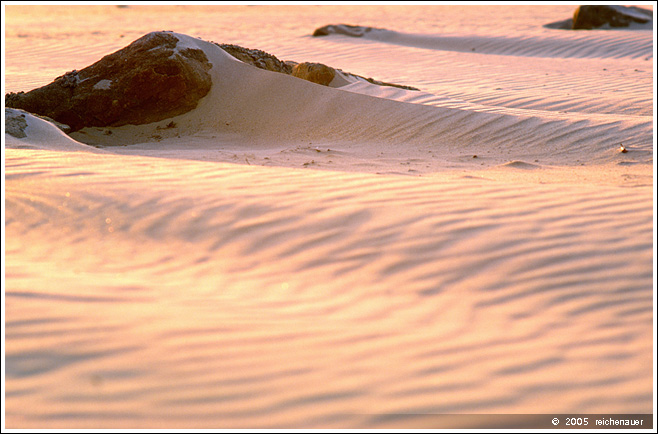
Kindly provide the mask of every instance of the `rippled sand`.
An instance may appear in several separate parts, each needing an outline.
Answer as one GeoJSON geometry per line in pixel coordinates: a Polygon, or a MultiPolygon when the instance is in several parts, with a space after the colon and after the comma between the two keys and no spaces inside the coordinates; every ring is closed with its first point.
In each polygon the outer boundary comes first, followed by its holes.
{"type": "Polygon", "coordinates": [[[650,30],[568,32],[540,27],[569,16],[575,7],[346,7],[100,7],[68,13],[63,7],[6,8],[6,91],[30,90],[74,68],[82,68],[148,32],[165,28],[196,37],[264,49],[285,60],[317,61],[361,75],[421,88],[417,93],[358,83],[331,89],[244,65],[198,40],[213,64],[213,90],[193,112],[174,118],[177,128],[161,129],[169,120],[149,125],[86,129],[69,137],[43,121],[30,117],[26,139],[5,136],[5,400],[6,428],[435,428],[435,414],[649,413],[653,412],[653,228],[653,34],[650,30]],[[310,38],[313,28],[340,21],[389,29],[365,40],[339,36],[310,38]]]}

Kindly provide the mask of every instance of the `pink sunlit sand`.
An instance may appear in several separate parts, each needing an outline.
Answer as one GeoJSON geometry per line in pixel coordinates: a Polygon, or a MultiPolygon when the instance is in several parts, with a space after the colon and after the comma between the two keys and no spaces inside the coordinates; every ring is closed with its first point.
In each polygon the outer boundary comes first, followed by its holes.
{"type": "Polygon", "coordinates": [[[151,124],[84,128],[68,135],[44,119],[24,113],[24,136],[4,135],[5,203],[5,425],[11,428],[438,428],[432,414],[467,415],[653,413],[654,361],[654,209],[653,24],[627,28],[574,31],[543,27],[572,15],[575,5],[499,6],[292,5],[288,6],[5,6],[5,92],[30,91],[69,71],[83,68],[152,31],[170,30],[181,46],[203,50],[211,65],[212,88],[192,111],[151,124]],[[346,75],[324,86],[242,63],[208,40],[259,49],[285,60],[322,63],[346,72],[420,89],[416,91],[378,85],[346,75]],[[312,37],[315,28],[340,22],[377,28],[359,38],[341,34],[312,37]]]}

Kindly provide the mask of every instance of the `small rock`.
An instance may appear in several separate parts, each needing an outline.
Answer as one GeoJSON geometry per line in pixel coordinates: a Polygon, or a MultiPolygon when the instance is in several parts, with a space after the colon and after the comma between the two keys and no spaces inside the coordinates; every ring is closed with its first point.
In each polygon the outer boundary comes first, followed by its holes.
{"type": "Polygon", "coordinates": [[[282,73],[304,79],[319,84],[327,85],[334,79],[337,70],[346,75],[360,78],[377,85],[395,87],[408,90],[418,91],[420,89],[413,87],[388,83],[368,78],[338,70],[323,64],[307,62],[300,63],[293,61],[281,61],[275,56],[261,50],[255,49],[250,49],[230,44],[222,44],[214,43],[229,54],[238,59],[246,63],[261,69],[282,73]]]}
{"type": "Polygon", "coordinates": [[[255,49],[250,49],[231,44],[215,44],[232,56],[244,62],[261,69],[288,74],[292,74],[292,66],[288,62],[284,62],[280,60],[275,56],[261,50],[255,49]]]}
{"type": "Polygon", "coordinates": [[[26,113],[42,119],[54,125],[67,134],[70,130],[69,126],[58,122],[46,116],[31,114],[20,109],[9,108],[5,108],[5,132],[17,138],[22,138],[26,137],[25,130],[28,126],[26,118],[26,113]]]}
{"type": "Polygon", "coordinates": [[[294,66],[292,72],[293,76],[309,81],[326,86],[334,79],[336,72],[333,68],[323,64],[317,63],[304,62],[294,66]]]}
{"type": "Polygon", "coordinates": [[[577,7],[572,18],[544,25],[547,28],[572,30],[589,29],[598,28],[607,25],[613,28],[627,27],[634,23],[644,24],[652,20],[653,14],[651,10],[635,7],[629,7],[613,5],[585,5],[577,7]]]}
{"type": "Polygon", "coordinates": [[[341,34],[354,37],[361,37],[375,29],[371,27],[359,26],[344,24],[339,24],[337,25],[327,25],[316,29],[313,34],[314,37],[330,35],[331,34],[341,34]]]}
{"type": "Polygon", "coordinates": [[[628,27],[632,22],[641,23],[646,23],[652,18],[652,12],[642,8],[611,5],[584,5],[578,7],[574,13],[573,20],[572,29],[592,29],[608,24],[612,27],[628,27]]]}
{"type": "Polygon", "coordinates": [[[9,134],[14,137],[19,138],[23,138],[27,137],[25,130],[28,126],[27,121],[24,114],[19,110],[13,110],[5,107],[5,134],[9,134]]]}

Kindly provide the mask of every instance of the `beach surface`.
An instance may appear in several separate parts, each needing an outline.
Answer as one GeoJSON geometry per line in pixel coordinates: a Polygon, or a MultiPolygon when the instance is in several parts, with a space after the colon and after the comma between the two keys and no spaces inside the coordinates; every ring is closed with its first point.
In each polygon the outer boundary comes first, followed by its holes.
{"type": "MultiPolygon", "coordinates": [[[[575,6],[35,6],[5,5],[5,92],[29,91],[69,71],[83,68],[152,31],[171,30],[181,46],[202,49],[211,63],[212,89],[191,112],[149,124],[85,128],[68,135],[45,120],[25,113],[24,137],[4,134],[5,256],[5,422],[7,428],[444,428],[435,415],[510,415],[506,427],[515,427],[514,414],[654,413],[654,64],[653,23],[615,30],[568,31],[543,26],[571,16],[575,6]],[[418,88],[417,92],[356,80],[324,86],[242,63],[208,41],[261,49],[284,60],[318,62],[361,76],[418,88]],[[311,36],[315,28],[340,22],[376,28],[359,38],[343,35],[311,36]]],[[[455,428],[490,428],[485,416],[476,427],[461,419],[449,421],[455,428]]]]}

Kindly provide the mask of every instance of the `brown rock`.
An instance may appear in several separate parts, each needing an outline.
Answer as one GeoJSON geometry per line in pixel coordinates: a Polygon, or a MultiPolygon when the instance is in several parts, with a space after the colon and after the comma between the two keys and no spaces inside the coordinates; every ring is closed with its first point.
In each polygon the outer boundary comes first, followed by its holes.
{"type": "Polygon", "coordinates": [[[628,27],[632,22],[641,23],[647,23],[652,17],[652,12],[645,9],[634,7],[627,7],[612,5],[586,5],[577,7],[573,17],[572,29],[593,29],[607,24],[611,27],[628,27]]]}
{"type": "Polygon", "coordinates": [[[229,54],[245,63],[246,63],[261,69],[288,74],[291,74],[292,68],[287,62],[283,62],[275,56],[258,49],[250,49],[231,44],[220,44],[214,43],[217,45],[229,54]]]}
{"type": "MultiPolygon", "coordinates": [[[[337,70],[324,64],[314,63],[308,62],[298,63],[294,61],[281,61],[275,56],[261,50],[245,48],[240,46],[229,44],[222,44],[214,43],[229,54],[238,59],[253,66],[266,70],[277,72],[289,75],[326,86],[334,79],[337,70]]],[[[409,90],[413,90],[417,91],[420,89],[413,87],[388,83],[338,70],[345,75],[361,78],[371,83],[382,86],[389,86],[409,90]]],[[[361,28],[364,29],[372,30],[372,28],[361,28]]],[[[347,26],[356,28],[359,26],[347,26]]]]}
{"type": "Polygon", "coordinates": [[[203,51],[189,48],[176,50],[178,39],[173,34],[166,32],[154,32],[146,35],[120,50],[79,71],[71,71],[56,79],[53,83],[29,92],[9,93],[5,98],[6,107],[20,108],[29,112],[49,117],[70,126],[72,131],[91,126],[101,127],[151,123],[184,113],[196,107],[198,101],[208,93],[213,83],[208,70],[212,67],[203,51]]]}
{"type": "MultiPolygon", "coordinates": [[[[113,127],[128,124],[145,124],[159,121],[188,112],[196,107],[200,99],[207,95],[212,85],[212,78],[208,72],[212,67],[203,50],[187,48],[178,49],[178,38],[169,32],[153,32],[142,37],[123,49],[104,57],[92,65],[79,71],[71,71],[57,78],[52,84],[27,92],[5,94],[5,107],[23,110],[47,118],[66,132],[74,132],[86,127],[113,127]]],[[[244,62],[259,68],[286,74],[326,86],[331,83],[338,71],[347,76],[352,75],[322,64],[306,62],[300,64],[290,61],[284,62],[261,50],[250,49],[228,44],[216,44],[228,53],[244,62]]],[[[418,90],[410,87],[392,84],[358,76],[354,76],[378,85],[418,90]]]]}
{"type": "Polygon", "coordinates": [[[324,36],[332,34],[341,34],[354,37],[361,37],[374,29],[371,27],[359,26],[344,24],[339,24],[337,25],[329,25],[318,28],[314,31],[313,36],[324,36]]]}
{"type": "Polygon", "coordinates": [[[317,63],[304,62],[294,66],[292,72],[293,76],[309,81],[326,86],[334,79],[336,72],[333,68],[323,64],[317,63]]]}

